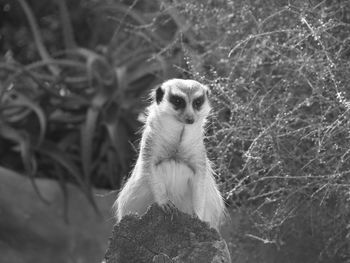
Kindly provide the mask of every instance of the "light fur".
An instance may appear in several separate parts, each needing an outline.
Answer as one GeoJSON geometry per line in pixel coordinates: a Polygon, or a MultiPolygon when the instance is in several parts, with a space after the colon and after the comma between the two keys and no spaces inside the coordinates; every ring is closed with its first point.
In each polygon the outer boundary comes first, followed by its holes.
{"type": "Polygon", "coordinates": [[[192,215],[197,215],[200,219],[209,223],[211,227],[218,228],[222,221],[225,213],[224,202],[215,182],[211,165],[207,157],[204,142],[204,126],[210,107],[207,95],[207,88],[194,80],[171,79],[163,84],[164,96],[160,103],[154,102],[149,106],[140,146],[140,152],[135,166],[131,176],[119,194],[114,206],[118,222],[125,214],[134,213],[143,214],[154,201],[163,207],[170,203],[174,204],[179,210],[192,215]],[[169,92],[186,97],[187,103],[186,107],[181,114],[173,108],[167,99],[169,92]],[[197,96],[205,93],[205,101],[200,110],[196,111],[191,106],[191,96],[197,96]],[[189,115],[194,116],[194,124],[188,124],[181,122],[182,115],[189,115]]]}

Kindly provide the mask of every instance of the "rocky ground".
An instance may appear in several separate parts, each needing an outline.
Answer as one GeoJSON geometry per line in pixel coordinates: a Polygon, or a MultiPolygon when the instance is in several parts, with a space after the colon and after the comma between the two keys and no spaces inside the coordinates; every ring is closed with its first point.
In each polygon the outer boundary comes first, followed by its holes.
{"type": "Polygon", "coordinates": [[[113,223],[111,216],[111,207],[115,196],[104,191],[95,191],[96,202],[100,211],[100,216],[96,213],[81,191],[72,185],[67,185],[68,202],[67,221],[64,215],[64,200],[62,190],[57,182],[49,179],[37,179],[36,183],[40,192],[49,203],[47,204],[40,200],[29,179],[0,168],[0,263],[7,263],[60,263],[64,262],[71,263],[76,262],[93,263],[100,262],[104,256],[112,229],[113,223]]]}

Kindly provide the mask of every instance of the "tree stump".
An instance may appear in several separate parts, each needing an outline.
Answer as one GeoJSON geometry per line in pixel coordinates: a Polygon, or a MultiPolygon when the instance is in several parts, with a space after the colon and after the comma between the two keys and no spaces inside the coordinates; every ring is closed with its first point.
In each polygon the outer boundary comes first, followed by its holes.
{"type": "Polygon", "coordinates": [[[205,263],[230,263],[230,255],[226,243],[215,229],[210,228],[208,224],[200,220],[182,212],[175,210],[170,214],[166,214],[158,205],[153,204],[144,215],[140,217],[137,215],[129,215],[124,217],[119,223],[115,225],[113,231],[105,257],[105,263],[136,263],[149,262],[164,263],[168,262],[185,263],[196,263],[200,262],[205,263]]]}

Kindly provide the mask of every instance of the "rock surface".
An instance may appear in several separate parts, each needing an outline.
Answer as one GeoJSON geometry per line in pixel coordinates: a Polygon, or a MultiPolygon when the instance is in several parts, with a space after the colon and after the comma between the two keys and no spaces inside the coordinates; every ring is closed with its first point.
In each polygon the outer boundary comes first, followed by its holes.
{"type": "Polygon", "coordinates": [[[37,179],[36,184],[41,194],[49,203],[47,204],[40,200],[29,179],[6,169],[0,167],[0,263],[7,263],[74,263],[92,263],[101,262],[106,251],[110,234],[114,223],[111,212],[111,206],[116,196],[105,191],[95,191],[95,199],[101,215],[96,213],[81,191],[73,185],[67,185],[68,202],[67,213],[67,220],[64,219],[64,200],[62,190],[57,182],[49,179],[37,179]]]}
{"type": "Polygon", "coordinates": [[[147,213],[139,217],[136,215],[125,216],[114,228],[112,236],[105,258],[106,263],[158,262],[195,263],[195,262],[210,263],[225,263],[231,262],[229,253],[225,242],[219,235],[217,231],[211,228],[205,223],[196,218],[178,211],[177,210],[170,214],[165,214],[161,208],[154,204],[148,209],[147,213]]]}

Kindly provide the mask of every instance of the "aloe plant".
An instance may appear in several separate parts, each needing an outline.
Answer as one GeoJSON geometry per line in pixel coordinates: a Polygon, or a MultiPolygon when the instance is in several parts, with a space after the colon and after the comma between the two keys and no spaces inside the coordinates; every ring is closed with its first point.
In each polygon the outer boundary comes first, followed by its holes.
{"type": "MultiPolygon", "coordinates": [[[[39,23],[40,14],[36,14],[26,0],[7,3],[15,16],[21,15],[22,29],[33,37],[25,45],[36,48],[35,60],[21,57],[11,50],[2,50],[7,54],[0,58],[0,72],[2,77],[0,93],[0,143],[5,146],[0,148],[0,156],[8,155],[22,162],[0,161],[1,167],[19,172],[32,178],[35,187],[35,177],[46,177],[58,179],[62,182],[75,182],[92,202],[91,187],[118,188],[129,172],[134,153],[135,133],[142,124],[136,119],[147,103],[146,95],[153,85],[170,76],[173,60],[162,53],[171,40],[163,35],[166,30],[152,22],[154,18],[133,5],[113,4],[102,1],[98,3],[88,2],[86,6],[68,7],[73,4],[63,1],[48,1],[48,5],[60,13],[50,13],[50,7],[46,16],[58,23],[59,28],[52,37],[59,43],[62,34],[64,46],[60,49],[47,39],[47,35],[39,23]],[[89,18],[93,23],[88,27],[89,36],[81,41],[82,37],[78,23],[88,23],[89,18]],[[79,17],[72,17],[72,13],[79,13],[79,17]],[[82,7],[85,11],[84,15],[79,12],[82,7]],[[99,42],[100,36],[105,41],[99,42]]],[[[16,45],[9,35],[9,46],[16,45]]]]}

